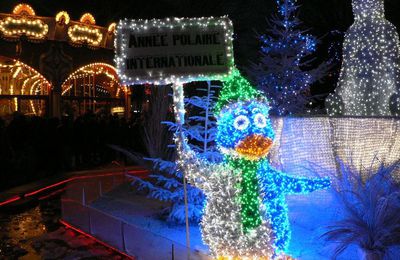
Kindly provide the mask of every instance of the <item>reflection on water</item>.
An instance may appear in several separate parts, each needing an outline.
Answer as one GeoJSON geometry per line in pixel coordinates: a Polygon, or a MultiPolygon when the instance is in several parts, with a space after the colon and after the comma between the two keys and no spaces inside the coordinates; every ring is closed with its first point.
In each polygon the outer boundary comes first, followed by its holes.
{"type": "Polygon", "coordinates": [[[36,238],[40,237],[47,233],[55,230],[59,227],[58,220],[60,216],[60,202],[58,198],[52,200],[40,202],[40,204],[35,207],[26,210],[22,212],[0,212],[0,257],[11,258],[22,257],[19,259],[40,259],[40,257],[32,246],[32,241],[36,238]]]}
{"type": "Polygon", "coordinates": [[[65,228],[59,225],[59,221],[61,214],[59,196],[50,200],[42,201],[37,205],[25,210],[18,212],[0,212],[0,260],[11,259],[33,260],[39,259],[123,259],[108,249],[83,236],[65,228]]]}
{"type": "Polygon", "coordinates": [[[58,220],[60,216],[60,203],[59,198],[41,202],[38,205],[22,212],[10,212],[6,213],[4,212],[0,213],[0,256],[12,258],[21,257],[20,259],[40,259],[40,257],[32,246],[33,240],[55,230],[59,227],[58,220]]]}

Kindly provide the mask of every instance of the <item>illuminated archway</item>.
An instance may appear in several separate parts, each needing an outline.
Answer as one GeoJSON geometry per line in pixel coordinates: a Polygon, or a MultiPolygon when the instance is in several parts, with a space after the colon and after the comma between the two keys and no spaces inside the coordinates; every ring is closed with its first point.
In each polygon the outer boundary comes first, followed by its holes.
{"type": "Polygon", "coordinates": [[[0,56],[0,117],[18,111],[24,114],[35,115],[43,115],[46,113],[48,96],[51,88],[51,85],[41,74],[31,67],[19,61],[5,57],[0,56]]]}
{"type": "Polygon", "coordinates": [[[101,112],[110,113],[124,113],[127,94],[127,88],[121,85],[115,67],[105,63],[93,63],[84,66],[75,71],[66,79],[62,85],[62,96],[64,101],[64,113],[69,114],[80,115],[90,111],[97,113],[101,112]]]}

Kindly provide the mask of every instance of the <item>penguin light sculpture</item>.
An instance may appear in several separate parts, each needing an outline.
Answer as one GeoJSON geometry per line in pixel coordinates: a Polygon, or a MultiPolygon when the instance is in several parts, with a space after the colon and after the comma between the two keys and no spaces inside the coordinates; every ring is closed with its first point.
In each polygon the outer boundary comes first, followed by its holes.
{"type": "MultiPolygon", "coordinates": [[[[216,108],[217,126],[217,132],[216,141],[220,150],[224,155],[224,161],[219,164],[210,163],[199,157],[190,149],[182,132],[178,132],[176,139],[178,154],[178,163],[183,170],[190,183],[202,189],[207,198],[204,215],[201,224],[203,241],[209,246],[212,253],[217,259],[285,259],[290,239],[290,229],[288,215],[288,208],[285,198],[288,194],[306,193],[325,188],[330,187],[330,180],[326,178],[309,179],[304,177],[295,177],[274,169],[269,162],[267,156],[275,138],[268,112],[270,108],[266,99],[243,78],[238,70],[234,70],[224,83],[216,108]]],[[[174,92],[175,115],[178,125],[182,124],[184,120],[183,88],[175,87],[174,92]]]]}

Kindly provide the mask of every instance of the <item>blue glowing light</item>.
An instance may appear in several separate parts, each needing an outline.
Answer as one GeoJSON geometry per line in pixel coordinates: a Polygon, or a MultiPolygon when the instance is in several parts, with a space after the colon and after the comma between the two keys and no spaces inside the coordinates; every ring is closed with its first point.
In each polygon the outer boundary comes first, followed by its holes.
{"type": "MultiPolygon", "coordinates": [[[[267,158],[263,156],[251,161],[234,152],[235,148],[248,137],[256,135],[264,137],[273,141],[275,135],[268,115],[270,108],[266,102],[261,100],[252,100],[250,101],[239,101],[225,106],[221,111],[218,117],[218,129],[216,141],[220,148],[225,154],[225,161],[230,165],[236,169],[241,169],[243,177],[241,185],[242,192],[240,198],[242,210],[245,209],[242,215],[245,231],[249,228],[255,228],[260,222],[260,217],[270,222],[275,237],[274,244],[277,254],[282,253],[286,253],[290,242],[291,232],[288,217],[288,207],[286,201],[286,195],[293,194],[305,194],[319,189],[323,189],[330,186],[330,182],[329,178],[320,178],[310,179],[303,177],[293,177],[275,169],[271,166],[267,158]],[[257,212],[251,212],[253,209],[257,210],[259,197],[266,208],[264,215],[260,216],[261,210],[257,212]]],[[[257,143],[255,143],[253,149],[257,149],[257,143]]]]}
{"type": "Polygon", "coordinates": [[[330,182],[329,178],[318,178],[310,179],[303,177],[294,177],[286,174],[273,168],[267,160],[264,160],[261,164],[258,174],[261,184],[260,189],[265,195],[263,199],[263,203],[266,207],[266,218],[269,219],[275,234],[275,244],[278,253],[281,252],[287,252],[288,247],[290,242],[291,234],[290,226],[288,216],[288,209],[285,196],[292,194],[306,194],[316,190],[327,188],[330,186],[330,182]]]}
{"type": "Polygon", "coordinates": [[[239,101],[224,108],[219,114],[217,123],[218,127],[216,141],[219,146],[225,148],[234,149],[237,144],[246,137],[252,135],[257,134],[262,135],[271,139],[274,139],[275,135],[270,121],[268,117],[269,110],[270,108],[267,103],[257,101],[256,99],[252,101],[239,101]]]}

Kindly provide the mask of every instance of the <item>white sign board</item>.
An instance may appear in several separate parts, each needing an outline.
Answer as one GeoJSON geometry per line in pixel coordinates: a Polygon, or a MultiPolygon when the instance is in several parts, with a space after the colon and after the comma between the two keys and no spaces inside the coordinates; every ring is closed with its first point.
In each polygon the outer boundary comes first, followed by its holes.
{"type": "Polygon", "coordinates": [[[146,20],[123,20],[118,23],[116,34],[116,55],[115,60],[119,76],[124,85],[148,83],[161,84],[170,83],[220,79],[230,73],[234,65],[232,41],[233,30],[231,21],[226,17],[212,18],[174,18],[146,20]]]}

